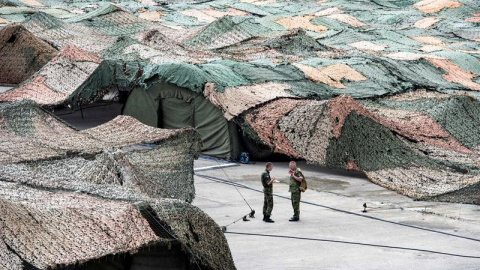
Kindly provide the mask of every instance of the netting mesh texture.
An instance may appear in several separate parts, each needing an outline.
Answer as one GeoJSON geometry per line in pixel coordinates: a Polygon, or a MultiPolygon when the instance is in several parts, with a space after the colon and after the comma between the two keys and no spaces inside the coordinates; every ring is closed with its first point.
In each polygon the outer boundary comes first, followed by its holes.
{"type": "Polygon", "coordinates": [[[72,265],[103,257],[113,253],[135,253],[138,248],[151,244],[174,240],[181,243],[183,251],[193,260],[206,268],[225,269],[234,268],[229,249],[221,230],[207,215],[189,204],[194,197],[193,174],[193,160],[197,157],[200,147],[199,134],[192,129],[174,130],[162,130],[146,126],[131,117],[121,116],[103,125],[78,132],[31,102],[8,103],[0,106],[0,131],[3,139],[0,148],[3,156],[0,163],[0,208],[2,219],[2,243],[7,247],[1,250],[2,262],[9,269],[21,269],[26,262],[39,269],[44,269],[61,265],[72,265]],[[140,202],[153,209],[158,224],[168,225],[168,236],[155,233],[151,225],[135,205],[140,202]],[[24,153],[12,159],[16,152],[24,153]]]}

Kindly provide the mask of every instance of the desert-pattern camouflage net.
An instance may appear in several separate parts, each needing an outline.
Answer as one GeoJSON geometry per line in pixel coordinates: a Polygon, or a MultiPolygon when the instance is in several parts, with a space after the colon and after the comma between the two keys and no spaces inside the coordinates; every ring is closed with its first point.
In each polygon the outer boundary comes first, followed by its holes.
{"type": "MultiPolygon", "coordinates": [[[[479,146],[480,34],[480,7],[476,0],[388,0],[354,1],[347,0],[301,1],[267,0],[161,1],[131,0],[113,4],[102,1],[8,0],[0,10],[1,24],[20,23],[31,37],[45,41],[60,53],[13,90],[0,95],[2,101],[31,99],[45,106],[69,104],[73,107],[100,97],[105,89],[111,86],[149,86],[158,82],[166,82],[202,94],[223,112],[226,119],[240,123],[245,135],[276,152],[331,167],[365,171],[373,182],[415,198],[472,203],[478,204],[480,199],[474,188],[477,182],[479,146]],[[66,48],[71,52],[70,57],[64,56],[66,48]]],[[[49,156],[52,149],[47,148],[39,153],[49,156]]],[[[124,160],[135,158],[126,154],[124,160]]]]}
{"type": "Polygon", "coordinates": [[[0,70],[0,84],[16,84],[21,83],[43,66],[58,53],[56,49],[41,39],[37,37],[25,29],[21,24],[14,23],[0,29],[0,62],[2,63],[2,67],[0,70]]]}
{"type": "Polygon", "coordinates": [[[75,94],[75,93],[88,79],[99,66],[101,60],[96,56],[68,45],[64,47],[55,57],[40,69],[33,77],[26,81],[20,86],[0,96],[0,101],[17,101],[27,99],[35,101],[38,105],[47,105],[51,106],[61,104],[67,99],[75,94]]]}
{"type": "MultiPolygon", "coordinates": [[[[58,265],[68,265],[73,264],[77,261],[82,262],[112,254],[132,251],[144,245],[162,240],[157,237],[146,221],[132,203],[96,198],[91,196],[66,192],[43,191],[38,189],[12,183],[0,181],[0,213],[2,217],[2,243],[6,245],[25,261],[41,270],[58,265]]],[[[7,263],[11,259],[7,258],[1,264],[7,263]]],[[[22,269],[21,267],[7,269],[22,269]]]]}
{"type": "MultiPolygon", "coordinates": [[[[194,199],[193,172],[193,160],[197,157],[200,146],[199,136],[193,129],[173,130],[159,129],[147,126],[128,116],[120,116],[102,125],[81,131],[77,131],[58,120],[58,119],[31,102],[21,102],[0,105],[0,133],[4,139],[0,145],[0,164],[22,163],[25,173],[41,172],[46,179],[74,179],[100,184],[116,184],[131,187],[152,197],[175,198],[190,202],[194,199]]],[[[13,176],[16,171],[10,170],[13,176]]]]}
{"type": "Polygon", "coordinates": [[[0,264],[5,269],[23,269],[24,262],[39,269],[49,269],[68,266],[79,266],[90,261],[110,255],[126,253],[135,254],[140,248],[161,244],[168,244],[174,241],[180,242],[183,250],[190,258],[193,265],[197,263],[202,267],[208,269],[235,269],[225,237],[216,223],[199,209],[186,202],[174,199],[155,199],[144,196],[134,190],[113,185],[100,185],[80,181],[64,182],[62,186],[54,186],[39,178],[25,180],[21,183],[3,179],[3,171],[0,183],[0,211],[3,219],[0,225],[2,230],[0,255],[3,259],[0,264]],[[153,210],[148,213],[142,211],[146,204],[153,210]],[[160,235],[155,230],[163,231],[160,235]]]}
{"type": "Polygon", "coordinates": [[[0,132],[2,139],[0,146],[0,214],[1,218],[0,251],[2,269],[22,269],[25,263],[39,269],[78,265],[110,255],[129,253],[133,254],[144,247],[178,241],[193,264],[197,263],[208,269],[235,269],[225,237],[217,224],[199,209],[190,205],[195,193],[193,182],[193,161],[197,156],[200,149],[199,134],[194,129],[167,130],[150,127],[142,124],[132,117],[120,116],[102,125],[81,131],[75,130],[31,101],[0,104],[0,132]],[[156,231],[160,226],[166,235],[159,235],[156,231]],[[149,212],[144,211],[145,207],[153,209],[149,212]]]}

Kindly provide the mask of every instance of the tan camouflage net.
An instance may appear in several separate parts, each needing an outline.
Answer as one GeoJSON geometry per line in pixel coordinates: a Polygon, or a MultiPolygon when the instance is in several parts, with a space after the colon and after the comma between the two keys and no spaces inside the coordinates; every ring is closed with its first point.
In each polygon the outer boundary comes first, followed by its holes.
{"type": "Polygon", "coordinates": [[[217,92],[214,85],[208,84],[205,88],[204,94],[206,98],[210,100],[211,103],[224,111],[225,118],[229,120],[245,111],[246,110],[257,105],[282,97],[293,97],[285,91],[289,89],[288,84],[268,83],[251,86],[247,86],[235,88],[226,88],[224,93],[217,92]]]}
{"type": "Polygon", "coordinates": [[[455,1],[445,0],[424,0],[412,5],[416,8],[425,13],[435,13],[440,11],[445,8],[456,8],[462,5],[461,4],[461,3],[455,1]]]}
{"type": "Polygon", "coordinates": [[[110,255],[126,253],[134,254],[144,247],[177,241],[192,263],[208,269],[235,269],[226,240],[217,224],[199,209],[188,204],[194,197],[193,174],[193,159],[199,154],[200,140],[197,132],[190,128],[179,130],[164,130],[146,126],[131,117],[120,116],[104,125],[78,132],[31,102],[0,104],[0,132],[3,139],[0,146],[2,157],[0,164],[0,228],[0,257],[5,259],[1,263],[10,269],[22,269],[25,263],[40,269],[78,265],[110,255]],[[167,235],[158,235],[158,229],[167,235]]]}
{"type": "MultiPolygon", "coordinates": [[[[283,98],[271,102],[247,114],[245,117],[248,123],[263,142],[266,142],[273,152],[285,154],[297,158],[300,156],[290,145],[285,135],[276,128],[279,119],[283,117],[287,113],[288,113],[296,107],[302,106],[306,101],[302,100],[288,99],[283,98]]],[[[299,125],[291,125],[293,127],[299,125]]]]}
{"type": "Polygon", "coordinates": [[[321,165],[326,165],[326,151],[330,140],[333,136],[333,129],[331,121],[326,111],[326,105],[327,101],[307,101],[304,106],[299,106],[280,119],[278,124],[281,131],[287,137],[290,142],[294,142],[294,148],[299,152],[300,156],[309,161],[315,160],[315,162],[321,165]],[[311,115],[315,115],[315,117],[311,117],[311,115]]]}
{"type": "Polygon", "coordinates": [[[125,253],[139,248],[154,241],[161,241],[152,230],[147,222],[133,205],[129,203],[98,198],[74,193],[42,191],[37,189],[0,181],[0,207],[2,239],[5,244],[23,259],[39,269],[45,269],[59,265],[69,265],[77,261],[81,263],[110,254],[125,253]]]}
{"type": "MultiPolygon", "coordinates": [[[[291,94],[303,98],[327,99],[343,94],[358,98],[376,98],[426,88],[445,93],[478,91],[478,44],[479,35],[475,25],[480,9],[469,1],[423,1],[407,4],[400,1],[391,1],[387,4],[338,0],[326,1],[286,2],[258,1],[248,4],[232,0],[223,1],[219,6],[216,0],[194,7],[182,3],[164,3],[166,7],[159,7],[151,1],[127,1],[120,4],[101,4],[87,1],[67,3],[54,0],[37,1],[46,8],[37,8],[40,12],[29,16],[17,14],[15,10],[6,9],[0,16],[15,14],[24,18],[22,24],[33,36],[46,41],[59,49],[69,45],[96,54],[104,60],[141,64],[136,70],[109,67],[95,71],[94,77],[97,84],[86,87],[86,77],[78,76],[85,84],[72,81],[58,82],[69,94],[76,90],[86,102],[120,80],[128,85],[138,83],[144,69],[153,69],[163,73],[176,72],[177,66],[170,65],[162,71],[157,66],[173,62],[192,64],[208,73],[201,65],[207,63],[232,67],[247,62],[259,64],[264,68],[274,70],[279,65],[291,66],[292,73],[300,72],[301,76],[288,79],[272,76],[249,65],[233,69],[229,74],[205,75],[205,83],[216,83],[220,92],[225,88],[252,87],[264,83],[287,84],[291,94]],[[234,60],[238,63],[216,62],[222,59],[234,60]],[[89,92],[84,97],[80,92],[89,92]]],[[[44,82],[54,80],[55,76],[40,76],[29,80],[39,93],[35,97],[26,89],[17,92],[12,99],[33,98],[46,105],[56,105],[71,100],[63,95],[52,81],[46,89],[44,82]]],[[[184,87],[190,83],[176,79],[177,86],[184,87]]],[[[198,91],[204,87],[197,85],[190,90],[198,91]]],[[[73,71],[65,78],[76,78],[73,71]]]]}
{"type": "Polygon", "coordinates": [[[0,101],[17,101],[27,99],[33,100],[40,105],[56,105],[64,103],[93,73],[100,65],[101,59],[87,52],[83,51],[71,46],[66,46],[49,62],[33,75],[33,77],[22,85],[5,93],[0,94],[0,101]]]}
{"type": "MultiPolygon", "coordinates": [[[[8,164],[22,162],[29,162],[22,165],[32,172],[41,171],[53,179],[67,179],[73,177],[82,181],[91,182],[99,184],[116,184],[132,187],[143,193],[156,198],[176,198],[191,202],[194,196],[193,173],[193,160],[197,155],[200,148],[200,141],[197,133],[193,129],[175,130],[163,130],[147,126],[128,116],[119,116],[113,120],[97,127],[79,132],[69,127],[48,113],[28,102],[12,104],[3,104],[0,110],[0,118],[2,122],[0,133],[4,139],[0,145],[0,164],[8,164]],[[143,146],[139,143],[149,143],[143,146]]],[[[10,175],[14,178],[14,172],[10,170],[10,175]]]]}
{"type": "Polygon", "coordinates": [[[0,243],[0,266],[4,269],[23,269],[23,264],[21,259],[2,241],[0,243]]]}
{"type": "MultiPolygon", "coordinates": [[[[97,56],[103,62],[93,71],[96,60],[58,61],[58,75],[40,71],[18,88],[5,94],[9,100],[32,99],[47,106],[67,103],[71,105],[92,101],[113,85],[148,87],[156,83],[170,83],[202,94],[223,112],[226,119],[241,123],[245,135],[264,144],[270,150],[331,167],[360,170],[370,173],[385,170],[419,168],[438,171],[434,176],[440,184],[444,176],[452,175],[452,185],[446,189],[428,180],[429,190],[439,189],[437,193],[425,192],[413,188],[422,184],[396,179],[398,185],[389,185],[385,174],[379,173],[376,182],[416,198],[438,198],[455,201],[455,187],[463,191],[460,201],[478,203],[479,197],[471,196],[474,184],[462,185],[479,174],[478,155],[480,147],[478,109],[480,74],[480,33],[478,29],[480,6],[471,0],[371,1],[330,0],[326,1],[278,1],[234,0],[208,1],[195,6],[183,1],[163,2],[161,6],[149,0],[123,1],[118,4],[101,4],[87,0],[82,1],[35,0],[15,3],[26,9],[20,14],[17,9],[6,8],[0,11],[2,21],[19,21],[35,37],[46,41],[58,50],[68,45],[97,56]],[[44,11],[29,15],[38,10],[44,11]]],[[[56,156],[57,149],[39,146],[38,156],[56,156]]],[[[14,160],[29,159],[10,149],[2,157],[14,160]]],[[[18,144],[32,152],[34,147],[18,139],[18,144]]],[[[77,149],[65,141],[61,151],[77,149]]],[[[51,145],[47,138],[40,138],[45,145],[51,145]]],[[[108,181],[119,181],[106,174],[108,181]]],[[[138,175],[149,175],[138,170],[138,175]]],[[[147,155],[156,156],[154,150],[147,155]]]]}
{"type": "Polygon", "coordinates": [[[0,84],[17,84],[22,82],[47,63],[57,52],[57,50],[25,29],[21,24],[10,24],[0,30],[0,61],[2,66],[0,69],[0,84]]]}
{"type": "Polygon", "coordinates": [[[0,257],[5,258],[0,263],[12,270],[23,269],[22,261],[40,269],[48,269],[63,266],[79,266],[90,261],[112,255],[126,253],[135,254],[143,247],[172,243],[177,241],[181,244],[183,252],[190,258],[192,264],[208,269],[235,269],[225,237],[216,223],[199,209],[185,202],[177,200],[148,198],[134,191],[117,186],[92,184],[81,181],[66,183],[61,187],[55,188],[39,179],[35,182],[28,180],[23,184],[5,181],[0,175],[0,212],[3,218],[0,224],[2,230],[0,245],[9,247],[0,249],[0,257]],[[153,209],[145,212],[145,207],[153,209]]]}

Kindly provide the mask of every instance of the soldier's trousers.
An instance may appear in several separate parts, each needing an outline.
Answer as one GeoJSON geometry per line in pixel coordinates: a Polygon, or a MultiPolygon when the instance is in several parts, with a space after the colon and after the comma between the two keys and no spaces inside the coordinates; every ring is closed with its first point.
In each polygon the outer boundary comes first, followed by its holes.
{"type": "Polygon", "coordinates": [[[263,215],[266,216],[270,216],[273,209],[273,190],[269,188],[268,189],[264,188],[264,196],[263,215]]]}
{"type": "Polygon", "coordinates": [[[300,212],[300,208],[301,192],[299,191],[295,191],[297,192],[291,192],[291,199],[292,205],[294,212],[294,216],[295,218],[299,218],[300,212]]]}

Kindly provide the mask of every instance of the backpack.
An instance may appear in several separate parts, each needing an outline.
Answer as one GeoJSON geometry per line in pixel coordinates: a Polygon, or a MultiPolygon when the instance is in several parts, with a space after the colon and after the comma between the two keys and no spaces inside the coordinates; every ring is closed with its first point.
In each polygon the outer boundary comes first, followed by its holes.
{"type": "Polygon", "coordinates": [[[305,192],[307,189],[307,182],[305,178],[301,183],[299,189],[301,192],[305,192]]]}
{"type": "Polygon", "coordinates": [[[305,177],[301,171],[300,172],[302,175],[304,179],[301,183],[299,189],[301,192],[305,192],[307,189],[307,182],[305,177]]]}

